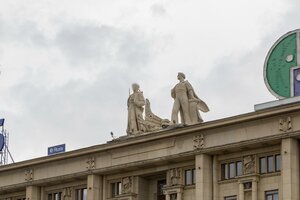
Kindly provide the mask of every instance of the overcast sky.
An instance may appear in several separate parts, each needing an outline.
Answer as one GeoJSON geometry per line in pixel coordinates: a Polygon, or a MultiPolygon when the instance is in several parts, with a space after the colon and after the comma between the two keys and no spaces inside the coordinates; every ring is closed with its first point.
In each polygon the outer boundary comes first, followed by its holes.
{"type": "Polygon", "coordinates": [[[63,143],[67,143],[67,151],[103,143],[111,139],[109,132],[113,131],[116,136],[126,135],[128,89],[133,82],[138,82],[145,97],[150,99],[153,112],[163,118],[170,118],[173,100],[170,95],[170,90],[177,82],[177,72],[183,71],[198,94],[210,107],[211,111],[203,115],[204,121],[209,121],[254,111],[253,106],[259,103],[275,100],[265,87],[263,79],[263,63],[268,50],[280,36],[291,30],[299,28],[300,11],[300,2],[295,0],[206,0],[86,0],[82,1],[76,0],[0,0],[0,118],[6,118],[6,128],[10,133],[10,149],[16,161],[47,155],[47,147],[63,143]]]}

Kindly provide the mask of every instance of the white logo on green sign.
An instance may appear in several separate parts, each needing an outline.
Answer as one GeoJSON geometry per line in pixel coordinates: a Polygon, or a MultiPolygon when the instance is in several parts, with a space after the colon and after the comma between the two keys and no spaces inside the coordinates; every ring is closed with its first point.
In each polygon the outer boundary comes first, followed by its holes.
{"type": "Polygon", "coordinates": [[[272,94],[281,99],[296,96],[300,96],[300,29],[293,31],[289,32],[281,37],[272,47],[269,52],[266,58],[264,66],[264,76],[265,82],[268,88],[272,94]]]}

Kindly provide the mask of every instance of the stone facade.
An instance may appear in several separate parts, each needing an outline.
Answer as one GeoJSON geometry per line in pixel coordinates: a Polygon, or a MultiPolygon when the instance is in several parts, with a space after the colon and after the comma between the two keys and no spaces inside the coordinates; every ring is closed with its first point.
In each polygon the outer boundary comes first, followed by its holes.
{"type": "Polygon", "coordinates": [[[296,104],[270,108],[246,114],[190,126],[175,128],[170,128],[155,132],[142,134],[132,137],[123,137],[104,144],[51,156],[24,161],[0,167],[0,200],[53,200],[57,199],[76,200],[170,200],[231,200],[235,199],[244,200],[264,200],[268,196],[277,196],[283,200],[299,200],[299,156],[300,118],[300,103],[296,104]]]}

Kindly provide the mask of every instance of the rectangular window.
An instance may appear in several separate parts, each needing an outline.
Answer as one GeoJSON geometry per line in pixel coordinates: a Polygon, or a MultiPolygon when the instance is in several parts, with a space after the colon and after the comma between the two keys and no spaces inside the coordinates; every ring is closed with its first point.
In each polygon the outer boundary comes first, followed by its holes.
{"type": "Polygon", "coordinates": [[[265,199],[268,200],[279,200],[278,191],[279,190],[275,190],[271,191],[266,191],[265,194],[265,199]]]}
{"type": "Polygon", "coordinates": [[[77,189],[76,192],[76,200],[87,200],[87,189],[85,188],[81,188],[83,189],[77,189]]]}
{"type": "Polygon", "coordinates": [[[193,183],[193,174],[191,169],[189,170],[185,170],[185,185],[192,185],[193,183]]]}
{"type": "Polygon", "coordinates": [[[267,166],[266,159],[267,158],[263,157],[259,159],[259,163],[260,165],[259,170],[260,168],[260,174],[266,173],[267,171],[267,166]]]}
{"type": "Polygon", "coordinates": [[[53,193],[49,193],[48,196],[48,200],[62,200],[62,192],[57,192],[53,193]]]}
{"type": "Polygon", "coordinates": [[[112,197],[115,197],[121,194],[121,189],[122,191],[121,185],[122,187],[121,182],[116,182],[111,184],[112,197]]]}
{"type": "Polygon", "coordinates": [[[241,176],[243,174],[242,167],[242,162],[240,161],[239,160],[236,164],[236,174],[237,176],[241,176]]]}
{"type": "Polygon", "coordinates": [[[226,164],[222,164],[221,167],[221,176],[222,180],[227,180],[228,178],[228,167],[227,162],[226,164]]]}
{"type": "Polygon", "coordinates": [[[274,168],[275,170],[274,166],[275,162],[274,164],[274,156],[269,156],[267,157],[268,167],[268,173],[274,172],[274,168]]]}
{"type": "Polygon", "coordinates": [[[60,192],[58,193],[54,193],[55,200],[62,200],[62,193],[60,192]]]}
{"type": "Polygon", "coordinates": [[[268,173],[272,173],[281,171],[281,155],[279,154],[275,155],[272,155],[264,157],[261,157],[259,160],[259,164],[260,174],[268,173]]]}
{"type": "Polygon", "coordinates": [[[281,155],[276,155],[275,158],[275,168],[276,172],[281,171],[281,155]]]}
{"type": "Polygon", "coordinates": [[[238,161],[226,163],[221,164],[221,179],[224,180],[236,178],[238,176],[242,176],[243,174],[243,166],[242,161],[238,160],[238,161]]]}
{"type": "Polygon", "coordinates": [[[235,163],[233,162],[231,163],[229,163],[229,177],[230,179],[235,177],[235,163]]]}
{"type": "Polygon", "coordinates": [[[163,192],[163,188],[166,184],[166,180],[164,178],[163,180],[159,180],[157,183],[157,198],[155,199],[160,200],[165,200],[165,196],[163,192]]]}
{"type": "Polygon", "coordinates": [[[224,200],[237,200],[237,196],[230,196],[228,197],[224,197],[224,200]]]}
{"type": "Polygon", "coordinates": [[[185,185],[192,185],[196,183],[196,176],[195,172],[196,173],[195,169],[187,169],[189,170],[185,170],[185,185]]]}

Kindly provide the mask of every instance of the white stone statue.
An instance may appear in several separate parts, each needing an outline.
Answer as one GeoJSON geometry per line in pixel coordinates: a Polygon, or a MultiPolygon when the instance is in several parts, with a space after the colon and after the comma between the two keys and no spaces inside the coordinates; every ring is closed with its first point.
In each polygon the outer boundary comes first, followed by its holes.
{"type": "Polygon", "coordinates": [[[143,115],[144,107],[145,103],[145,99],[141,90],[140,92],[140,87],[138,84],[134,83],[132,86],[133,94],[130,95],[127,102],[128,108],[128,121],[127,132],[129,135],[141,133],[146,131],[145,129],[143,115]]]}
{"type": "Polygon", "coordinates": [[[171,91],[171,95],[174,99],[174,103],[173,107],[171,120],[174,124],[178,124],[179,122],[178,117],[178,113],[180,113],[181,119],[181,123],[183,124],[190,125],[203,122],[203,120],[199,112],[199,110],[203,111],[208,113],[209,109],[205,102],[204,102],[196,95],[192,86],[186,79],[185,81],[185,76],[183,73],[179,72],[177,77],[179,81],[171,91]]]}

